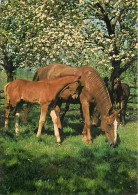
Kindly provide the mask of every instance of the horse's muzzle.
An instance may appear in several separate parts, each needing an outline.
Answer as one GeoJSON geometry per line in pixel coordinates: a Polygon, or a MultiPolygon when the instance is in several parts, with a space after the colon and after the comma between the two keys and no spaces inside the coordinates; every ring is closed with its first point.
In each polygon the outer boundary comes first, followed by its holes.
{"type": "Polygon", "coordinates": [[[110,143],[110,147],[114,148],[118,146],[120,142],[120,138],[118,134],[117,135],[117,139],[116,143],[110,143]]]}

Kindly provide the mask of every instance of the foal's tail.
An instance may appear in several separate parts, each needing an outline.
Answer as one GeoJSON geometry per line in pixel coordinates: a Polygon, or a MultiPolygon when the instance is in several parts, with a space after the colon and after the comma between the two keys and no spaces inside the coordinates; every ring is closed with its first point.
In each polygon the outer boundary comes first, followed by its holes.
{"type": "Polygon", "coordinates": [[[8,88],[10,82],[8,83],[4,86],[4,92],[6,103],[7,104],[9,104],[10,100],[9,101],[8,88]]]}

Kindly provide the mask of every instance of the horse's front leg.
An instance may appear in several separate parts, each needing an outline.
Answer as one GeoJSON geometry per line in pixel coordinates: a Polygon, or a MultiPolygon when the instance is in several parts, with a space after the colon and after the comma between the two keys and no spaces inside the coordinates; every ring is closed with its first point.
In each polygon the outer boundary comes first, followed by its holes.
{"type": "Polygon", "coordinates": [[[61,129],[62,129],[62,126],[60,118],[60,109],[61,105],[57,105],[55,108],[55,110],[57,118],[58,128],[61,129]]]}
{"type": "Polygon", "coordinates": [[[84,120],[82,108],[82,105],[80,103],[80,122],[82,122],[83,124],[84,120]]]}
{"type": "Polygon", "coordinates": [[[123,125],[125,125],[125,119],[126,109],[126,105],[124,101],[125,100],[121,101],[121,105],[120,103],[121,107],[120,120],[123,125]]]}
{"type": "Polygon", "coordinates": [[[48,105],[47,104],[43,104],[39,106],[41,106],[41,112],[39,122],[39,126],[36,137],[40,137],[41,136],[41,132],[43,125],[45,121],[47,109],[48,109],[48,105]]]}
{"type": "Polygon", "coordinates": [[[50,115],[52,119],[54,127],[54,132],[57,139],[57,142],[59,146],[61,142],[58,126],[58,118],[56,114],[55,110],[52,110],[50,113],[50,115]]]}
{"type": "Polygon", "coordinates": [[[99,112],[97,106],[97,104],[94,108],[92,116],[92,125],[97,127],[98,125],[99,112]]]}
{"type": "Polygon", "coordinates": [[[82,134],[83,134],[83,140],[87,140],[89,144],[92,144],[92,139],[90,129],[91,125],[90,118],[89,106],[89,102],[85,99],[81,99],[83,98],[81,96],[80,100],[82,104],[83,115],[85,120],[85,122],[82,134]]]}

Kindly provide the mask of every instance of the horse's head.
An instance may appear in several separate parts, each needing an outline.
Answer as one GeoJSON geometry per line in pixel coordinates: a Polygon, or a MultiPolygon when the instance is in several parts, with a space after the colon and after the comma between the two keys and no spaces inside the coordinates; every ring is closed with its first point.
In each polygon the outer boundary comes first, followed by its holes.
{"type": "Polygon", "coordinates": [[[121,80],[123,80],[123,78],[118,78],[114,79],[114,84],[113,82],[114,86],[113,87],[115,91],[117,89],[120,84],[121,86],[121,80]]]}
{"type": "Polygon", "coordinates": [[[117,129],[120,123],[120,122],[117,116],[120,112],[120,109],[117,111],[110,109],[112,110],[110,110],[108,115],[103,115],[102,118],[101,123],[101,127],[102,131],[104,131],[109,143],[109,145],[114,147],[117,146],[119,139],[118,141],[117,129]]]}

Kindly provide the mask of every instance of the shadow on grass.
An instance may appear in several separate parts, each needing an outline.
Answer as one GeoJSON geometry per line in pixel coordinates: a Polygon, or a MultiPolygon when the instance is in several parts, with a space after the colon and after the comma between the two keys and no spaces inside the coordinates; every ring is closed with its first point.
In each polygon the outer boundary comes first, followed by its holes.
{"type": "Polygon", "coordinates": [[[135,154],[130,151],[125,149],[123,150],[112,149],[106,148],[104,151],[100,148],[91,149],[93,148],[85,148],[80,150],[77,156],[69,155],[64,153],[64,155],[52,155],[47,150],[44,154],[37,156],[33,155],[23,149],[15,149],[8,152],[8,154],[4,152],[4,148],[1,147],[0,150],[1,150],[0,163],[3,169],[3,173],[2,180],[0,184],[0,194],[14,193],[27,194],[31,193],[46,194],[72,194],[85,192],[85,194],[112,194],[116,195],[125,192],[132,194],[136,194],[136,179],[134,175],[137,166],[135,154]]]}
{"type": "MultiPolygon", "coordinates": [[[[72,136],[82,135],[82,133],[84,126],[84,121],[83,123],[79,121],[81,120],[80,119],[79,115],[76,115],[75,122],[74,121],[74,116],[73,116],[70,114],[67,115],[69,116],[66,116],[63,122],[63,130],[62,136],[63,140],[67,138],[65,137],[72,136]],[[64,130],[67,126],[68,127],[72,129],[74,130],[72,131],[68,131],[70,130],[66,131],[64,130]]],[[[100,122],[98,127],[91,125],[91,131],[92,139],[95,139],[97,136],[102,135],[104,134],[102,130],[100,128],[100,122]]]]}

